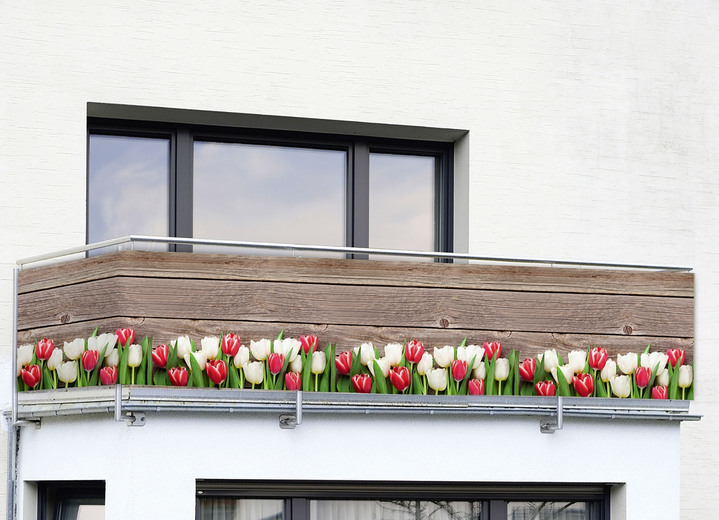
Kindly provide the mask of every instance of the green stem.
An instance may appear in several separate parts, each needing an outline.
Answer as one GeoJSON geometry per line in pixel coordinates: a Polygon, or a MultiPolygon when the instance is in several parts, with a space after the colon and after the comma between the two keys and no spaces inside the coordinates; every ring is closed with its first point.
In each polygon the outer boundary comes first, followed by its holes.
{"type": "Polygon", "coordinates": [[[501,391],[502,385],[502,381],[498,381],[498,394],[496,395],[502,395],[502,389],[501,391]]]}
{"type": "Polygon", "coordinates": [[[685,398],[685,388],[682,388],[682,400],[686,399],[685,398]]]}
{"type": "Polygon", "coordinates": [[[135,367],[131,367],[131,385],[134,385],[135,375],[135,367]]]}
{"type": "Polygon", "coordinates": [[[314,391],[317,392],[318,390],[318,374],[314,374],[315,378],[314,379],[314,391]]]}

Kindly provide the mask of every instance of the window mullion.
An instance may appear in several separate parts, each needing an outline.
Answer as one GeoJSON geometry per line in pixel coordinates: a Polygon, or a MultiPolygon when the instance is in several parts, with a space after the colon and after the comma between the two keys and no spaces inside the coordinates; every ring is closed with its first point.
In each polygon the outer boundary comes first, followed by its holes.
{"type": "MultiPolygon", "coordinates": [[[[366,141],[355,141],[352,157],[352,171],[350,176],[352,188],[352,196],[348,198],[351,205],[351,213],[349,217],[352,226],[351,241],[350,245],[356,247],[369,247],[369,147],[366,141]]],[[[361,256],[366,258],[366,254],[361,256]]]]}
{"type": "MultiPolygon", "coordinates": [[[[170,204],[174,212],[171,216],[171,222],[174,222],[174,236],[181,237],[193,237],[193,231],[193,139],[189,130],[180,128],[176,133],[175,144],[175,177],[174,204],[170,204]]],[[[186,250],[178,245],[177,250],[186,250]]]]}

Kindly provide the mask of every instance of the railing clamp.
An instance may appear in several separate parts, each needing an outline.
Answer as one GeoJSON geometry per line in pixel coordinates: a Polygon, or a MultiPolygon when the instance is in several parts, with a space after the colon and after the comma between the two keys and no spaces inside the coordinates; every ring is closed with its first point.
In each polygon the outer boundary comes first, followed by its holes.
{"type": "Polygon", "coordinates": [[[540,432],[547,434],[553,434],[554,432],[563,428],[563,396],[557,396],[557,408],[556,417],[551,418],[547,419],[542,419],[540,422],[540,432]]]}
{"type": "Polygon", "coordinates": [[[302,423],[302,391],[298,390],[296,393],[296,411],[294,415],[290,415],[286,414],[280,415],[279,420],[279,424],[280,428],[285,429],[294,429],[298,425],[302,423]]]}

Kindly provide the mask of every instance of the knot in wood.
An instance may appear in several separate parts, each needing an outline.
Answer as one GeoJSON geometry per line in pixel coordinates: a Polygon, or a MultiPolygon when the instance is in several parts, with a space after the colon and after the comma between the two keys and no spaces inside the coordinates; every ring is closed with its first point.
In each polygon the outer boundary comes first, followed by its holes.
{"type": "Polygon", "coordinates": [[[449,320],[445,319],[447,318],[443,318],[439,320],[439,325],[443,328],[447,328],[449,325],[449,320]]]}
{"type": "Polygon", "coordinates": [[[65,314],[61,316],[60,321],[63,324],[65,324],[69,322],[70,320],[70,318],[69,314],[65,314]]]}
{"type": "Polygon", "coordinates": [[[623,328],[623,332],[628,335],[632,334],[633,330],[633,328],[629,325],[625,325],[623,328]]]}

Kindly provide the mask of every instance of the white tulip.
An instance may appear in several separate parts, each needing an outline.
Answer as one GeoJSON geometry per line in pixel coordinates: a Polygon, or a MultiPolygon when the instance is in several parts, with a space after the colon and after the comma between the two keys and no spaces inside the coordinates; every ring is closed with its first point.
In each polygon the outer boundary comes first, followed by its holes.
{"type": "Polygon", "coordinates": [[[612,391],[614,395],[621,398],[628,397],[630,393],[631,383],[631,379],[629,375],[624,375],[620,376],[616,376],[610,379],[610,383],[612,391]]]}
{"type": "Polygon", "coordinates": [[[546,350],[542,355],[538,355],[538,361],[541,362],[543,356],[544,362],[543,367],[544,371],[550,373],[554,369],[559,366],[558,356],[555,348],[550,350],[546,350]]]}
{"type": "Polygon", "coordinates": [[[609,358],[606,363],[604,368],[601,370],[600,375],[601,380],[605,383],[610,380],[617,375],[617,365],[615,361],[609,358]]]}
{"type": "Polygon", "coordinates": [[[286,338],[282,340],[275,340],[273,346],[273,352],[283,354],[285,358],[292,362],[298,355],[300,351],[301,347],[301,343],[299,340],[292,338],[286,338]]]}
{"type": "Polygon", "coordinates": [[[78,338],[70,342],[64,342],[64,352],[66,357],[71,360],[75,360],[81,357],[85,349],[85,342],[83,338],[78,338]]]}
{"type": "Polygon", "coordinates": [[[250,383],[254,385],[262,383],[264,374],[264,364],[260,361],[254,361],[247,364],[243,366],[243,370],[245,375],[245,379],[250,383]]]}
{"type": "MultiPolygon", "coordinates": [[[[314,374],[320,374],[324,372],[326,365],[326,356],[324,352],[319,351],[315,351],[312,355],[311,366],[311,372],[314,374]]],[[[297,357],[296,359],[302,359],[297,357]]]]}
{"type": "Polygon", "coordinates": [[[184,359],[187,353],[192,352],[192,344],[188,335],[177,337],[177,340],[172,342],[172,344],[176,349],[176,353],[179,358],[184,359]]]}
{"type": "Polygon", "coordinates": [[[484,361],[482,361],[473,371],[473,376],[475,379],[479,379],[484,380],[486,377],[486,365],[484,361]]]}
{"type": "Polygon", "coordinates": [[[668,386],[670,381],[669,375],[669,371],[665,369],[663,371],[657,374],[656,379],[656,385],[659,386],[668,386]]]}
{"type": "MultiPolygon", "coordinates": [[[[372,361],[376,361],[384,377],[388,376],[390,368],[390,364],[388,358],[379,358],[372,361]]],[[[368,363],[368,367],[372,375],[374,376],[374,363],[368,363]]]]}
{"type": "Polygon", "coordinates": [[[560,369],[567,383],[571,385],[574,378],[574,373],[573,368],[569,365],[562,365],[552,369],[551,373],[558,385],[558,372],[560,369]]]}
{"type": "Polygon", "coordinates": [[[434,369],[427,373],[427,381],[430,387],[436,392],[440,392],[446,389],[447,381],[447,372],[446,368],[437,368],[439,369],[434,369]]]}
{"type": "Polygon", "coordinates": [[[262,339],[258,341],[250,340],[250,350],[253,356],[256,360],[261,361],[265,360],[271,351],[271,343],[269,339],[262,339]]]}
{"type": "Polygon", "coordinates": [[[290,362],[288,366],[289,366],[288,371],[292,372],[301,373],[303,367],[302,358],[298,356],[295,359],[290,362]]]}
{"type": "Polygon", "coordinates": [[[472,370],[477,369],[482,361],[485,351],[483,347],[478,345],[469,345],[464,348],[465,359],[459,357],[459,347],[457,350],[457,355],[458,359],[463,359],[469,364],[474,357],[474,362],[472,366],[467,369],[472,370]]]}
{"type": "Polygon", "coordinates": [[[693,377],[693,371],[691,365],[683,365],[679,367],[678,380],[678,386],[682,388],[687,388],[692,385],[693,377]]]}
{"type": "Polygon", "coordinates": [[[59,380],[67,384],[71,383],[75,381],[77,376],[77,361],[69,361],[59,364],[56,368],[57,375],[59,380]]]}
{"type": "Polygon", "coordinates": [[[656,351],[658,352],[645,353],[641,354],[640,360],[640,364],[642,367],[646,367],[653,371],[658,364],[656,372],[657,374],[661,373],[665,369],[668,362],[668,357],[665,353],[656,351]]]}
{"type": "Polygon", "coordinates": [[[441,348],[434,348],[434,357],[436,364],[440,367],[446,368],[451,364],[454,359],[455,351],[453,346],[445,346],[441,348]]]}
{"type": "Polygon", "coordinates": [[[431,354],[426,351],[417,365],[417,371],[419,375],[424,375],[428,373],[432,369],[433,365],[433,358],[431,354]]]}
{"type": "Polygon", "coordinates": [[[241,345],[238,350],[238,353],[234,356],[233,363],[236,368],[240,368],[249,362],[250,354],[249,348],[244,345],[241,345]]]}
{"type": "Polygon", "coordinates": [[[110,350],[110,352],[106,355],[105,360],[105,365],[108,366],[117,366],[119,363],[119,353],[118,348],[114,348],[110,350]]]}
{"type": "Polygon", "coordinates": [[[17,367],[18,371],[17,375],[19,376],[21,372],[21,368],[31,364],[34,352],[34,345],[30,344],[26,344],[18,347],[17,352],[17,367]]]}
{"type": "Polygon", "coordinates": [[[104,333],[97,336],[88,338],[87,342],[88,346],[88,350],[95,350],[101,352],[105,347],[105,356],[106,358],[115,346],[117,342],[117,335],[109,333],[104,333]]]}
{"type": "Polygon", "coordinates": [[[503,381],[507,379],[509,374],[509,360],[506,358],[498,358],[495,362],[495,371],[494,376],[495,380],[499,381],[503,381]]]}
{"type": "Polygon", "coordinates": [[[584,370],[586,363],[586,358],[587,352],[583,350],[575,350],[568,353],[568,365],[571,366],[573,373],[572,375],[580,373],[584,370]]]}
{"type": "Polygon", "coordinates": [[[133,368],[139,366],[142,362],[142,347],[137,344],[132,344],[128,347],[128,351],[127,362],[128,366],[133,368]]]}
{"type": "Polygon", "coordinates": [[[370,342],[364,343],[359,346],[354,348],[355,355],[359,355],[361,364],[365,366],[371,366],[372,362],[375,358],[375,352],[373,344],[370,342]]]}
{"type": "Polygon", "coordinates": [[[63,351],[59,348],[55,347],[50,357],[47,361],[47,366],[49,370],[55,370],[59,364],[63,361],[63,351]]]}
{"type": "Polygon", "coordinates": [[[191,362],[191,356],[195,356],[194,357],[198,364],[201,370],[205,370],[207,359],[206,355],[202,350],[194,352],[188,352],[183,358],[188,368],[192,369],[191,362]]]}
{"type": "Polygon", "coordinates": [[[389,362],[391,367],[397,366],[402,362],[403,348],[402,344],[396,343],[386,344],[384,351],[384,356],[389,362]]]}
{"type": "Polygon", "coordinates": [[[621,354],[617,355],[617,364],[619,368],[624,374],[629,375],[633,374],[636,369],[638,365],[637,353],[629,353],[621,356],[621,354]]]}
{"type": "Polygon", "coordinates": [[[216,359],[218,355],[220,346],[220,337],[204,337],[201,341],[201,349],[205,354],[208,359],[216,359]]]}

